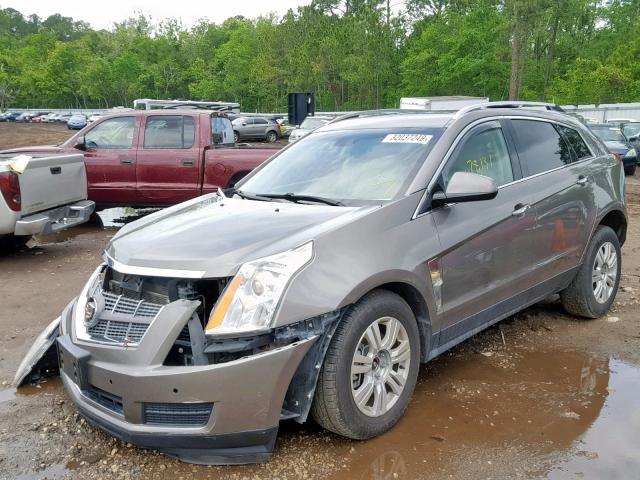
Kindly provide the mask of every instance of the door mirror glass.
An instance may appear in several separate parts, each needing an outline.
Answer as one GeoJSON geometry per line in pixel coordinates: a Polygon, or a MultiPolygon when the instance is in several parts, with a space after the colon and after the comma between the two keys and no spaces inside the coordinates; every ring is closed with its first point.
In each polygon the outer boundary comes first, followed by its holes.
{"type": "Polygon", "coordinates": [[[432,198],[432,206],[434,207],[450,203],[458,203],[475,201],[488,200],[495,198],[498,193],[498,187],[494,179],[486,176],[468,172],[464,172],[458,171],[453,174],[449,181],[445,192],[437,191],[432,198]]]}

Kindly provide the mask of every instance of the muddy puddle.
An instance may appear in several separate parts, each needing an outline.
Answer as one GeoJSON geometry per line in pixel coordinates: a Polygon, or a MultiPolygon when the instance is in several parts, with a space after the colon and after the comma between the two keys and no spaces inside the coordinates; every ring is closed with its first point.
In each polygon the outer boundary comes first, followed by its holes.
{"type": "MultiPolygon", "coordinates": [[[[487,356],[476,353],[446,355],[422,368],[414,398],[400,423],[384,436],[365,442],[350,441],[324,432],[312,423],[301,426],[293,422],[284,422],[281,426],[276,452],[270,464],[255,466],[223,467],[205,467],[182,464],[160,456],[161,462],[148,463],[139,478],[180,478],[304,478],[381,480],[433,478],[545,478],[562,479],[585,478],[636,478],[640,467],[640,414],[637,398],[640,394],[640,369],[617,360],[600,358],[581,352],[544,352],[510,349],[487,356]]],[[[61,392],[60,383],[49,379],[47,389],[61,392]]],[[[132,448],[131,461],[138,462],[142,451],[132,448]]],[[[60,470],[51,473],[51,479],[64,472],[64,467],[53,465],[60,470]]],[[[82,472],[66,465],[80,479],[82,472]]]]}

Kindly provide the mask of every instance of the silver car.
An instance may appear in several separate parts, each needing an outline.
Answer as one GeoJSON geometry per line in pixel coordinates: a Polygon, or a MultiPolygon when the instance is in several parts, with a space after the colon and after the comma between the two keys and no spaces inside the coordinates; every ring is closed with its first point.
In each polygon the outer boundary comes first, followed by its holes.
{"type": "Polygon", "coordinates": [[[563,113],[528,108],[528,104],[483,104],[451,114],[363,113],[334,121],[280,152],[227,191],[201,197],[148,216],[122,228],[105,249],[104,259],[78,295],[38,340],[18,372],[17,384],[44,370],[55,371],[55,351],[44,366],[35,361],[56,340],[61,377],[70,398],[88,421],[123,440],[189,461],[212,464],[258,462],[269,459],[282,418],[304,423],[310,415],[327,430],[361,441],[384,433],[400,419],[412,396],[420,365],[491,325],[557,292],[566,311],[585,319],[605,315],[617,293],[621,268],[620,246],[624,243],[627,228],[622,165],[586,127],[563,113]]]}
{"type": "Polygon", "coordinates": [[[331,121],[334,117],[328,117],[313,116],[305,118],[299,127],[292,129],[289,135],[289,143],[292,143],[300,139],[316,129],[321,127],[325,125],[331,121]]]}
{"type": "Polygon", "coordinates": [[[248,139],[257,140],[265,140],[270,143],[274,142],[281,136],[280,131],[280,126],[275,120],[258,117],[238,117],[232,121],[235,143],[248,139]]]}

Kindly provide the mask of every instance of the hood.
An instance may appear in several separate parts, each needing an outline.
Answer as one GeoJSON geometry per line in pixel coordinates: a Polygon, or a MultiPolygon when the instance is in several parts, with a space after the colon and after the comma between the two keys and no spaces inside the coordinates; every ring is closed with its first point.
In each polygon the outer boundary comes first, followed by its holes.
{"type": "Polygon", "coordinates": [[[130,266],[203,272],[205,278],[233,276],[242,263],[296,247],[332,229],[358,218],[375,207],[340,207],[221,198],[214,193],[152,214],[122,228],[107,247],[106,253],[117,262],[130,266]]]}
{"type": "Polygon", "coordinates": [[[633,147],[631,145],[623,142],[615,141],[606,141],[605,144],[608,150],[612,153],[624,154],[633,147]]]}
{"type": "Polygon", "coordinates": [[[43,154],[46,153],[62,153],[64,149],[59,146],[55,145],[45,145],[43,146],[32,146],[13,148],[2,150],[1,149],[0,154],[23,153],[43,154]]]}

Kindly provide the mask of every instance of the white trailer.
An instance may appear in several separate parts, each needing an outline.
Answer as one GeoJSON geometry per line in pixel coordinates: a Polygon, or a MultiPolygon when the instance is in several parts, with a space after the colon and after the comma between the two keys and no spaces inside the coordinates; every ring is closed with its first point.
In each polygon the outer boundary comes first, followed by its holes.
{"type": "Polygon", "coordinates": [[[489,102],[489,97],[454,96],[435,96],[433,97],[403,97],[400,101],[400,109],[415,110],[438,111],[456,111],[468,106],[489,102]]]}

